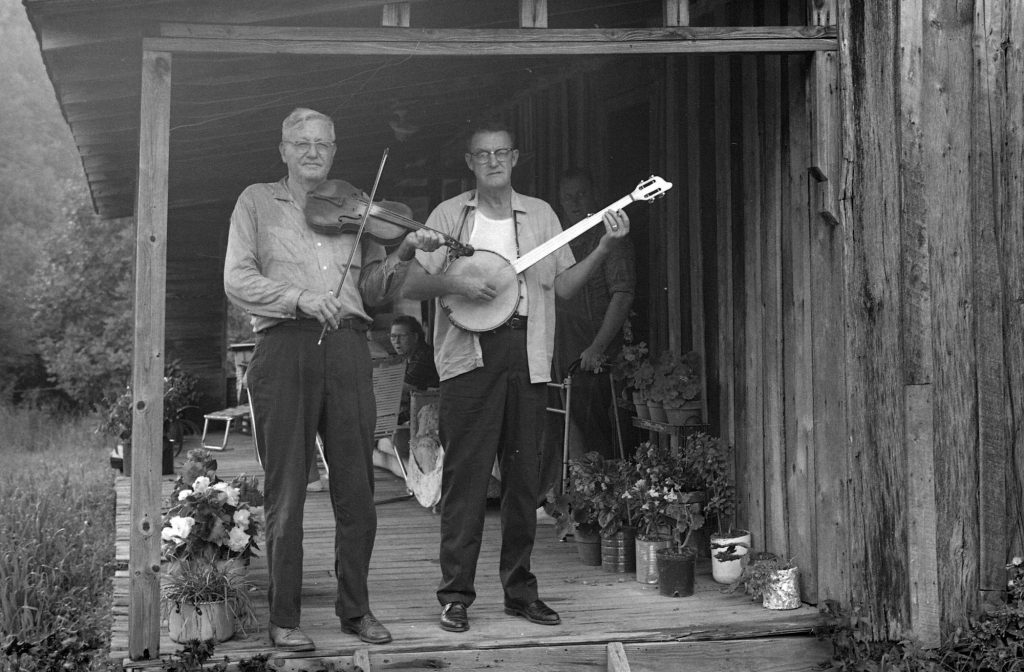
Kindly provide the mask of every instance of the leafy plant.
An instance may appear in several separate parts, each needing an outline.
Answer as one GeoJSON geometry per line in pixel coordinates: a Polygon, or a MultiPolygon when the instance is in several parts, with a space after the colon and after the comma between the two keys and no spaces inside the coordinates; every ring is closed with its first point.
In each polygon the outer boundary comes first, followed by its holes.
{"type": "Polygon", "coordinates": [[[667,355],[662,369],[661,376],[663,390],[662,395],[663,406],[668,409],[680,408],[687,402],[699,398],[701,390],[700,361],[697,352],[691,351],[680,357],[673,355],[667,355]]]}
{"type": "Polygon", "coordinates": [[[231,613],[243,628],[254,625],[256,621],[255,611],[250,593],[253,585],[240,574],[205,560],[191,560],[182,562],[175,570],[170,572],[162,579],[161,592],[164,615],[168,615],[170,611],[179,609],[182,604],[197,606],[202,604],[222,601],[226,603],[231,613]]]}
{"type": "Polygon", "coordinates": [[[741,589],[755,601],[762,600],[766,594],[778,583],[780,571],[793,568],[795,566],[792,561],[781,560],[775,553],[761,551],[751,553],[743,559],[746,563],[739,578],[724,590],[731,594],[741,589]]]}
{"type": "Polygon", "coordinates": [[[583,533],[599,533],[606,536],[614,535],[624,525],[631,525],[631,511],[626,498],[626,491],[632,469],[631,465],[620,460],[607,460],[594,450],[569,461],[569,476],[566,493],[558,499],[558,510],[556,514],[556,532],[563,537],[568,534],[570,526],[583,533]]]}
{"type": "Polygon", "coordinates": [[[731,447],[720,438],[704,432],[700,432],[687,436],[684,441],[683,456],[686,470],[707,494],[707,501],[704,508],[705,515],[714,519],[719,535],[727,535],[733,531],[736,496],[731,447]]]}
{"type": "MultiPolygon", "coordinates": [[[[165,433],[173,433],[176,423],[180,423],[180,411],[186,407],[193,406],[198,402],[197,378],[183,369],[178,361],[168,363],[165,369],[163,401],[163,420],[165,433]]],[[[132,432],[134,399],[130,385],[126,385],[125,390],[110,402],[105,416],[97,430],[124,441],[130,440],[132,432]]]]}
{"type": "Polygon", "coordinates": [[[668,538],[676,538],[680,547],[684,545],[690,533],[704,524],[699,505],[704,495],[695,496],[690,493],[702,490],[702,485],[686,467],[682,451],[660,443],[647,441],[640,444],[634,453],[632,478],[627,496],[636,513],[638,538],[649,541],[668,538]],[[680,519],[684,525],[680,529],[680,519]]]}

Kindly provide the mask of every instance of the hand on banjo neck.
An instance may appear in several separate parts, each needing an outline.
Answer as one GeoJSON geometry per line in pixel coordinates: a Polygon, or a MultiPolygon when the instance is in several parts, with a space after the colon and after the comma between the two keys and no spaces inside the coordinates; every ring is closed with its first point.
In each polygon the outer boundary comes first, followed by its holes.
{"type": "Polygon", "coordinates": [[[453,325],[472,332],[491,331],[505,323],[515,312],[519,302],[518,274],[603,221],[606,212],[620,210],[631,203],[642,200],[650,202],[671,189],[672,184],[655,175],[639,183],[633,192],[558,234],[513,261],[491,251],[478,249],[473,256],[456,258],[444,272],[462,285],[466,292],[442,296],[439,303],[453,325]]]}

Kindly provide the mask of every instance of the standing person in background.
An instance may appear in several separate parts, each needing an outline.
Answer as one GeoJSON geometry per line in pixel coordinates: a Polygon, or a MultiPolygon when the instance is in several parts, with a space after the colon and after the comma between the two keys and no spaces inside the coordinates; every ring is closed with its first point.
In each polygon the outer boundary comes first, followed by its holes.
{"type": "Polygon", "coordinates": [[[254,419],[254,435],[265,471],[266,554],[269,574],[270,638],[275,647],[289,651],[310,651],[316,647],[300,627],[303,550],[303,517],[307,477],[314,462],[316,433],[323,438],[324,457],[331,472],[329,491],[335,522],[336,613],[342,630],[370,643],[389,643],[391,635],[370,610],[367,579],[376,530],[372,444],[376,413],[366,332],[371,321],[364,306],[387,302],[397,295],[416,249],[434,250],[444,241],[437,233],[421,230],[409,234],[392,254],[368,238],[362,238],[342,287],[338,288],[356,238],[354,234],[327,235],[308,227],[304,211],[308,194],[326,181],[336,153],[334,125],[329,116],[299,107],[284,119],[279,153],[289,172],[278,182],[251,185],[242,192],[231,217],[224,272],[224,287],[229,299],[251,314],[257,344],[246,375],[254,419]]]}
{"type": "Polygon", "coordinates": [[[412,316],[400,315],[393,319],[390,330],[390,338],[392,346],[397,354],[405,359],[406,364],[399,422],[406,422],[409,418],[410,395],[412,390],[421,391],[439,386],[439,377],[435,366],[433,349],[426,341],[424,331],[418,320],[412,316]]]}
{"type": "MultiPolygon", "coordinates": [[[[497,456],[501,475],[501,545],[499,565],[505,612],[542,625],[558,625],[561,617],[538,597],[537,579],[530,570],[540,486],[540,458],[546,384],[550,378],[555,323],[554,298],[573,296],[628,232],[630,220],[620,211],[608,211],[603,218],[605,234],[591,254],[577,264],[565,245],[518,275],[519,305],[515,314],[495,330],[478,334],[454,326],[443,309],[438,309],[434,343],[440,379],[440,438],[445,450],[441,494],[441,581],[436,594],[441,606],[440,627],[458,633],[469,629],[467,609],[475,601],[475,574],[481,546],[488,481],[497,456]]],[[[558,234],[561,229],[553,209],[544,201],[517,193],[512,187],[512,172],[519,158],[514,136],[504,122],[493,120],[474,125],[468,136],[464,162],[475,177],[476,188],[437,205],[425,224],[482,250],[491,250],[512,261],[558,234]]],[[[489,302],[499,294],[495,280],[475,273],[446,274],[449,259],[444,251],[422,251],[410,269],[405,291],[406,298],[425,300],[455,294],[477,302],[489,302]]]]}
{"type": "MultiPolygon", "coordinates": [[[[564,380],[572,363],[579,359],[579,369],[573,373],[570,442],[570,457],[577,457],[588,451],[596,451],[606,458],[618,457],[616,430],[613,413],[617,413],[605,364],[613,360],[622,343],[622,328],[632,305],[636,281],[634,250],[631,240],[627,239],[611,250],[577,295],[570,300],[556,299],[555,351],[553,361],[553,374],[556,380],[564,380]]],[[[558,193],[562,228],[567,229],[594,212],[596,208],[591,175],[580,169],[570,169],[560,177],[558,193]]],[[[602,233],[600,228],[594,227],[569,243],[575,258],[584,258],[598,247],[602,233]]],[[[561,432],[551,439],[557,441],[558,448],[552,459],[561,463],[561,432]]]]}

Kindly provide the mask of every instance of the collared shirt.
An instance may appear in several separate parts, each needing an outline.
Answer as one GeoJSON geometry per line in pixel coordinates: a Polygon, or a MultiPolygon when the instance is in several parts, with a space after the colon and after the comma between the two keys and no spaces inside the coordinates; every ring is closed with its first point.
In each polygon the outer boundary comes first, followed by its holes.
{"type": "MultiPolygon", "coordinates": [[[[527,335],[528,364],[532,383],[550,382],[550,370],[554,347],[555,311],[554,281],[556,276],[576,263],[569,246],[562,246],[524,271],[530,306],[527,335]]],[[[484,365],[478,334],[451,325],[444,310],[438,308],[434,333],[435,360],[441,381],[446,380],[484,365]]],[[[521,256],[561,232],[560,222],[551,207],[544,201],[513,192],[511,202],[521,256]]],[[[461,242],[468,242],[472,233],[478,201],[476,190],[471,190],[439,204],[427,219],[426,225],[452,236],[461,242]]],[[[443,273],[447,266],[447,247],[429,253],[417,250],[416,258],[429,274],[443,273]]]]}
{"type": "MultiPolygon", "coordinates": [[[[233,302],[251,314],[254,331],[259,332],[281,322],[298,318],[298,301],[303,290],[319,294],[336,293],[355,240],[355,234],[326,235],[316,232],[307,225],[303,211],[295,201],[284,179],[278,182],[254,184],[244,190],[239,197],[231,217],[224,271],[224,291],[233,302]]],[[[403,282],[409,263],[390,264],[382,246],[364,237],[357,252],[353,256],[351,268],[339,297],[342,303],[340,319],[355,318],[371,322],[363,304],[375,305],[393,299],[403,282]]]]}

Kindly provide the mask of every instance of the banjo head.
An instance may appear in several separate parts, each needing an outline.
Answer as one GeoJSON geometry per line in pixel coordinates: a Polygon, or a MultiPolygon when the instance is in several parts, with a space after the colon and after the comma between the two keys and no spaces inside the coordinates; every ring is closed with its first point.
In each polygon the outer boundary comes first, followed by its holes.
{"type": "Polygon", "coordinates": [[[454,275],[468,275],[486,279],[499,292],[491,301],[475,301],[461,295],[447,295],[440,298],[439,303],[453,325],[471,332],[481,332],[493,330],[505,323],[514,314],[519,302],[519,290],[517,276],[509,261],[497,253],[487,250],[476,250],[472,256],[459,257],[450,264],[445,272],[454,275]]]}

